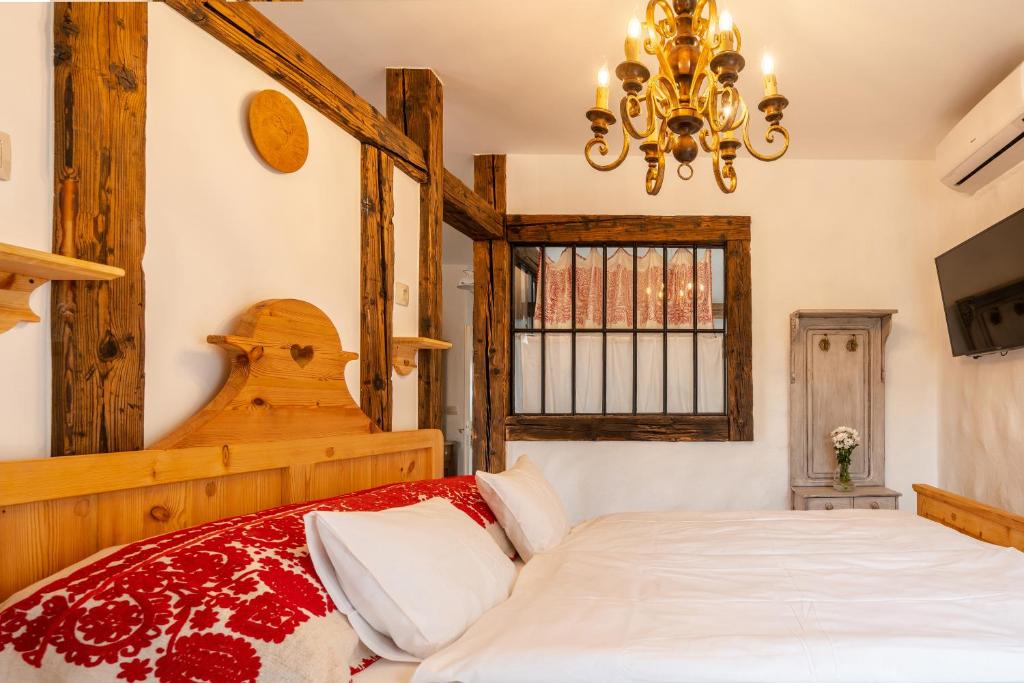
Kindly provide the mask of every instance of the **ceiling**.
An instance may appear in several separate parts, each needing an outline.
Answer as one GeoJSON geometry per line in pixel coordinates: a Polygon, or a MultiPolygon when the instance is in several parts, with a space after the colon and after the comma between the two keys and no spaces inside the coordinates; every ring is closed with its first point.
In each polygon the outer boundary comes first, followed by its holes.
{"type": "MultiPolygon", "coordinates": [[[[339,0],[298,3],[258,3],[260,9],[383,112],[385,66],[433,67],[444,83],[445,157],[450,169],[466,169],[472,153],[580,153],[590,133],[583,113],[593,104],[595,73],[603,63],[612,68],[619,61],[628,17],[645,7],[639,0],[339,0]]],[[[785,120],[793,136],[790,157],[842,159],[931,159],[937,141],[987,92],[1024,59],[1024,0],[720,0],[719,7],[729,9],[742,33],[747,66],[739,86],[752,105],[760,95],[760,57],[766,49],[775,56],[780,90],[791,101],[785,120]]]]}

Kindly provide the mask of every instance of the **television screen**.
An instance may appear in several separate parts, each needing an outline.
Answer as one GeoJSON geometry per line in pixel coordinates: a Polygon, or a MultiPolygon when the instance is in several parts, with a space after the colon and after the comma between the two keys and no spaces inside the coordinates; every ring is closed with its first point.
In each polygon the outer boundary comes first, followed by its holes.
{"type": "Polygon", "coordinates": [[[976,355],[1024,347],[1024,211],[1023,209],[936,258],[936,265],[953,356],[976,355]]]}

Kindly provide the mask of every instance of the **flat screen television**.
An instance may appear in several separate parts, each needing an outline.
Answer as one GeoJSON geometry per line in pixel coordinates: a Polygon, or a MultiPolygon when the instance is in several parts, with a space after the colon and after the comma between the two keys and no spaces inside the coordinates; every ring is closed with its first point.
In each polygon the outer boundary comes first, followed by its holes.
{"type": "Polygon", "coordinates": [[[1024,347],[1024,210],[1021,210],[936,258],[936,265],[953,356],[974,356],[1024,347]]]}

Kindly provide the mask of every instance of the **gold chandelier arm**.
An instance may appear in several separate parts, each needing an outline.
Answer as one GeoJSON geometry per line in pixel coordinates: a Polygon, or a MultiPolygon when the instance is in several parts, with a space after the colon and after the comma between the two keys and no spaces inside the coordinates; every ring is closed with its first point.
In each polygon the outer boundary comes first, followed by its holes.
{"type": "Polygon", "coordinates": [[[640,99],[631,94],[623,98],[620,103],[620,112],[624,129],[635,139],[642,140],[653,134],[657,126],[658,119],[656,115],[655,109],[653,88],[649,87],[643,100],[646,106],[646,122],[642,132],[637,130],[634,125],[632,119],[641,113],[640,99]]]}
{"type": "Polygon", "coordinates": [[[716,181],[721,191],[727,194],[733,193],[737,187],[738,181],[736,173],[732,163],[726,162],[723,170],[719,152],[716,150],[712,155],[712,159],[713,169],[716,181]]]}
{"type": "Polygon", "coordinates": [[[674,85],[671,79],[663,73],[659,73],[648,87],[655,92],[654,99],[655,104],[658,105],[659,98],[664,104],[657,108],[658,116],[663,119],[667,119],[671,110],[679,106],[679,102],[674,85]]]}
{"type": "Polygon", "coordinates": [[[776,133],[782,137],[781,147],[777,152],[765,154],[758,151],[752,144],[749,137],[749,112],[747,112],[742,123],[742,137],[744,145],[752,156],[759,160],[768,162],[777,160],[783,156],[788,150],[790,143],[790,136],[786,128],[778,124],[771,124],[767,130],[764,137],[767,143],[774,144],[776,133]]]}
{"type": "Polygon", "coordinates": [[[698,136],[699,142],[701,147],[705,153],[717,152],[718,133],[711,131],[708,127],[703,127],[698,136]]]}
{"type": "Polygon", "coordinates": [[[623,162],[627,155],[629,148],[629,136],[624,128],[622,132],[623,140],[622,147],[617,158],[606,164],[600,164],[590,157],[592,150],[596,147],[601,156],[607,156],[609,152],[608,146],[603,136],[596,135],[585,145],[585,157],[592,168],[601,171],[610,171],[616,169],[623,162]]]}
{"type": "Polygon", "coordinates": [[[672,39],[676,36],[675,24],[672,20],[676,15],[670,3],[666,0],[649,0],[646,12],[646,25],[653,28],[663,41],[672,39]],[[666,18],[664,21],[658,21],[656,15],[659,8],[666,18]]]}
{"type": "Polygon", "coordinates": [[[665,159],[664,154],[659,153],[656,166],[649,166],[646,175],[646,180],[645,184],[647,194],[652,195],[657,195],[661,188],[664,180],[665,170],[665,159]]]}

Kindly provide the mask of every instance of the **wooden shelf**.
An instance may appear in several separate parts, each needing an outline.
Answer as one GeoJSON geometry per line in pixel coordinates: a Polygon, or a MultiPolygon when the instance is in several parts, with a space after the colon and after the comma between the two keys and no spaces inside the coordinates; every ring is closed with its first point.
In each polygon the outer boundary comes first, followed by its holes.
{"type": "Polygon", "coordinates": [[[27,248],[0,243],[0,333],[6,332],[19,322],[39,322],[39,317],[29,308],[29,297],[35,289],[51,280],[75,280],[108,281],[124,275],[123,269],[27,248]]]}
{"type": "Polygon", "coordinates": [[[415,359],[418,350],[447,350],[452,348],[452,343],[424,337],[392,337],[393,353],[393,367],[398,374],[404,376],[409,374],[416,365],[415,359]]]}

